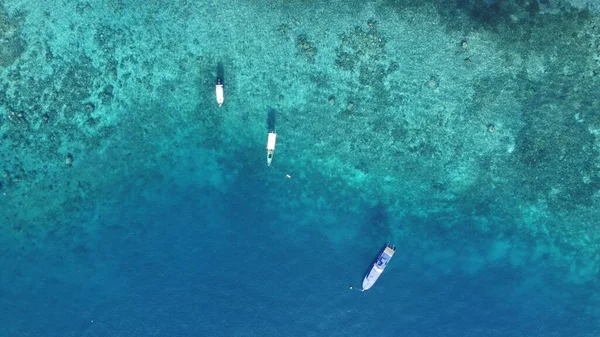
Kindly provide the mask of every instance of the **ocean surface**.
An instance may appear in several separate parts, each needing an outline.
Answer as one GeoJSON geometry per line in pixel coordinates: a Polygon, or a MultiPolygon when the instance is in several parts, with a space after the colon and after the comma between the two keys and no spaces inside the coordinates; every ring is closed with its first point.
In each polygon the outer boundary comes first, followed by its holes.
{"type": "Polygon", "coordinates": [[[600,337],[600,7],[595,1],[439,0],[316,1],[216,0],[146,1],[130,0],[48,1],[0,0],[0,337],[235,336],[600,337]],[[387,241],[397,246],[396,253],[376,285],[366,292],[357,291],[367,270],[387,241]],[[272,167],[266,166],[266,139],[270,129],[278,132],[272,167]],[[217,77],[224,82],[225,102],[219,108],[214,95],[217,77]]]}

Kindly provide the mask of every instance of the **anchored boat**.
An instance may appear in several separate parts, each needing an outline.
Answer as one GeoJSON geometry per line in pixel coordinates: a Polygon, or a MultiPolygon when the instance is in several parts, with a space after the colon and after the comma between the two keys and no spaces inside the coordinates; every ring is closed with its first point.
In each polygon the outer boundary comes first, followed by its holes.
{"type": "Polygon", "coordinates": [[[362,291],[366,291],[372,287],[378,279],[392,257],[395,253],[396,247],[387,243],[385,247],[381,252],[370,270],[365,276],[362,285],[362,291]]]}
{"type": "Polygon", "coordinates": [[[268,166],[270,166],[272,161],[276,143],[276,137],[277,135],[275,131],[271,131],[268,133],[267,148],[267,162],[268,166]]]}
{"type": "Polygon", "coordinates": [[[220,107],[221,107],[224,101],[224,91],[222,82],[220,78],[217,79],[216,88],[216,99],[219,106],[220,107]]]}

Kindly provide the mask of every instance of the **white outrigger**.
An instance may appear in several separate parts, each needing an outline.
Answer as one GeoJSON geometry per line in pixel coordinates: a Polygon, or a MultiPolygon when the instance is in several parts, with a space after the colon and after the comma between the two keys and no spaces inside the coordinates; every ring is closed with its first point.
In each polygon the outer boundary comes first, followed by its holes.
{"type": "Polygon", "coordinates": [[[268,133],[267,146],[267,163],[270,167],[273,157],[276,143],[276,139],[277,135],[275,131],[271,131],[268,133]]]}
{"type": "Polygon", "coordinates": [[[376,260],[369,272],[365,276],[362,285],[362,291],[366,291],[372,287],[378,279],[392,257],[395,253],[396,247],[387,243],[383,251],[379,255],[376,260]]]}
{"type": "Polygon", "coordinates": [[[224,101],[224,91],[222,82],[220,78],[217,79],[216,88],[216,99],[219,106],[220,107],[221,107],[224,101]]]}

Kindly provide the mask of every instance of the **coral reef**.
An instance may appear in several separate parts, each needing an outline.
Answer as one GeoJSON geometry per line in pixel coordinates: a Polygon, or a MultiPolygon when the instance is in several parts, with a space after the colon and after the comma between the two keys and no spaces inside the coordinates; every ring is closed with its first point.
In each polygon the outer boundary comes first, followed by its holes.
{"type": "Polygon", "coordinates": [[[19,26],[21,25],[22,17],[18,16],[9,19],[0,2],[0,68],[4,68],[12,64],[25,50],[25,43],[20,36],[19,31],[19,26]]]}
{"type": "Polygon", "coordinates": [[[298,55],[301,55],[305,57],[310,63],[314,63],[314,60],[317,53],[317,50],[314,44],[310,42],[306,36],[306,35],[301,34],[303,35],[298,35],[296,39],[296,47],[298,51],[298,55]]]}
{"type": "Polygon", "coordinates": [[[335,63],[340,69],[351,71],[356,71],[360,74],[359,79],[360,84],[365,85],[376,85],[383,82],[387,74],[396,71],[398,66],[394,61],[388,63],[386,59],[385,38],[378,32],[375,21],[371,20],[367,22],[367,30],[357,27],[350,33],[341,33],[340,38],[341,43],[336,49],[336,58],[335,63]]]}
{"type": "MultiPolygon", "coordinates": [[[[330,22],[317,15],[294,19],[295,13],[269,20],[265,26],[223,10],[217,18],[231,20],[231,26],[198,28],[198,16],[215,10],[207,7],[197,11],[185,6],[152,7],[152,11],[123,3],[103,9],[83,1],[68,9],[71,16],[45,9],[21,15],[17,8],[0,12],[0,160],[1,227],[19,237],[71,237],[83,231],[75,221],[110,208],[111,198],[141,198],[151,182],[202,186],[201,190],[233,195],[236,188],[263,190],[274,185],[264,211],[283,221],[301,223],[290,231],[321,224],[317,230],[333,241],[365,235],[365,245],[388,238],[413,239],[433,247],[449,245],[475,251],[491,245],[490,262],[503,258],[518,266],[544,259],[563,271],[574,264],[573,282],[589,282],[599,273],[599,234],[593,230],[599,211],[599,119],[600,34],[598,17],[565,4],[553,5],[532,1],[420,1],[384,1],[384,11],[340,10],[340,20],[330,22]],[[265,171],[263,148],[266,112],[277,110],[278,145],[277,170],[265,171]],[[213,104],[217,63],[225,64],[227,105],[219,111],[213,104]],[[107,23],[105,10],[123,20],[107,23]],[[465,237],[480,238],[477,249],[465,237]],[[520,252],[509,258],[507,244],[520,252]],[[47,34],[40,35],[34,25],[43,26],[47,34]],[[255,25],[240,35],[246,25],[255,25]]],[[[69,246],[85,255],[86,245],[72,240],[69,246]]]]}

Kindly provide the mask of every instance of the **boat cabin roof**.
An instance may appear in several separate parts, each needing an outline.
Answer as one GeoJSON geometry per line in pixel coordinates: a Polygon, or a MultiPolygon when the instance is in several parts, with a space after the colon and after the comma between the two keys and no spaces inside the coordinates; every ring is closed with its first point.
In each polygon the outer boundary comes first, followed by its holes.
{"type": "Polygon", "coordinates": [[[388,246],[388,247],[385,248],[384,253],[390,256],[391,258],[395,252],[396,251],[392,249],[392,248],[388,246]]]}

